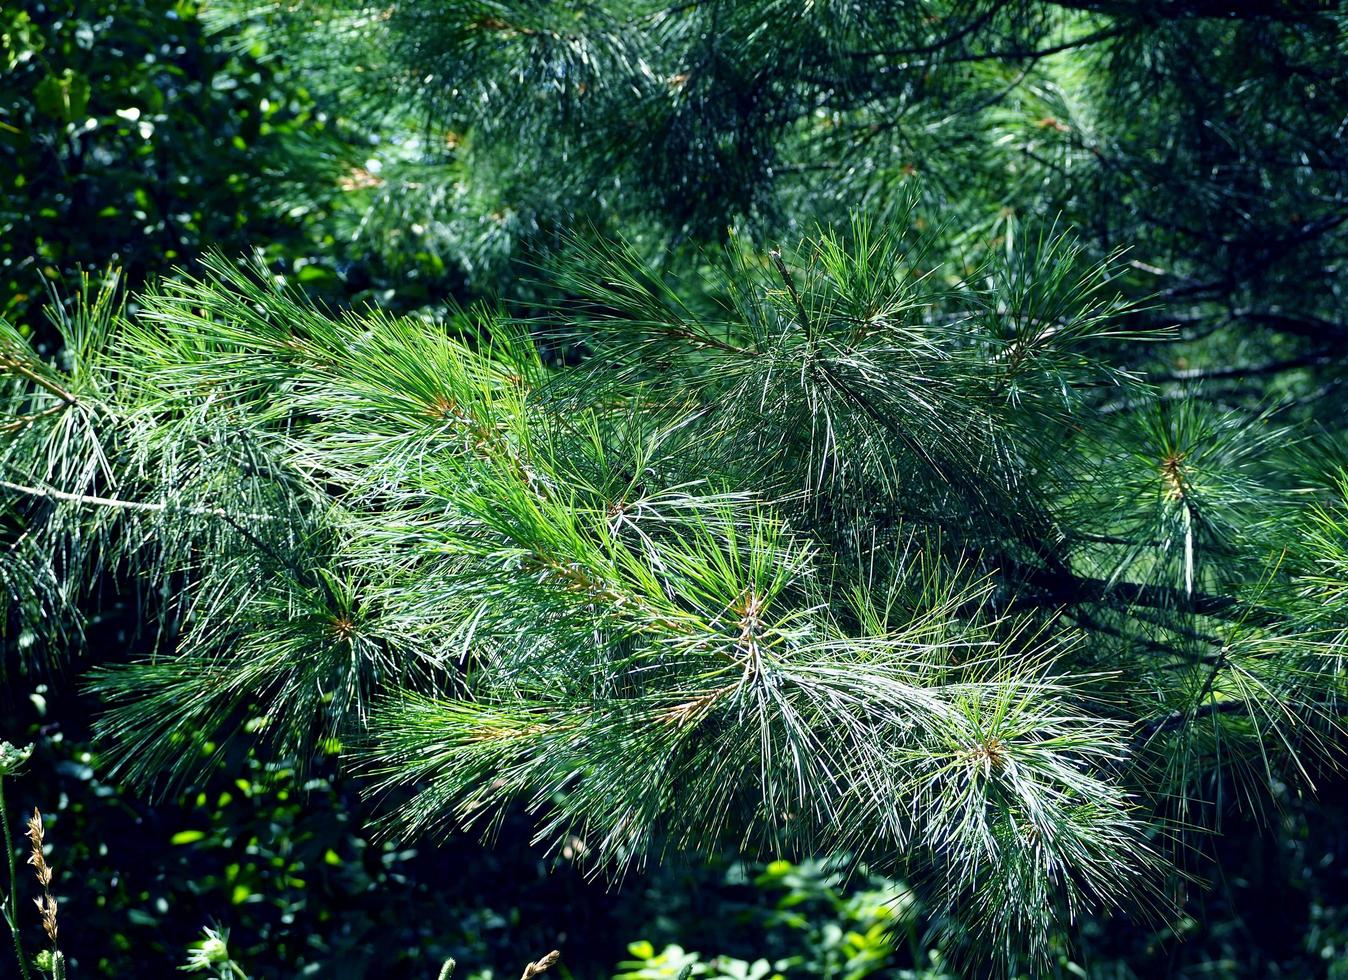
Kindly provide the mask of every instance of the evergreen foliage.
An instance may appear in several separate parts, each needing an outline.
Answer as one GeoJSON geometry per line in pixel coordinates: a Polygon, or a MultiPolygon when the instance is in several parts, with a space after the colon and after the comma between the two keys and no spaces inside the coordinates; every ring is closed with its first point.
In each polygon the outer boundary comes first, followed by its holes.
{"type": "Polygon", "coordinates": [[[222,5],[215,14],[245,38],[257,30],[344,100],[405,98],[388,125],[441,133],[460,211],[437,229],[462,264],[464,303],[438,318],[322,308],[264,263],[219,255],[124,302],[113,285],[53,311],[62,354],[46,358],[14,324],[0,323],[0,576],[26,647],[58,653],[76,643],[99,588],[134,590],[158,635],[150,654],[89,673],[122,773],[149,786],[172,785],[241,737],[301,758],[336,749],[384,804],[389,833],[493,832],[509,812],[528,812],[539,844],[615,876],[668,856],[730,848],[770,856],[840,854],[910,880],[933,910],[946,947],[1003,971],[1040,968],[1060,935],[1099,911],[1165,910],[1185,873],[1191,829],[1214,827],[1231,797],[1257,809],[1273,782],[1310,787],[1333,757],[1342,713],[1348,574],[1348,461],[1340,427],[1344,160],[1334,128],[1348,113],[1342,9],[1289,3],[705,3],[297,5],[305,25],[322,8],[336,37],[300,37],[284,12],[222,5]]]}

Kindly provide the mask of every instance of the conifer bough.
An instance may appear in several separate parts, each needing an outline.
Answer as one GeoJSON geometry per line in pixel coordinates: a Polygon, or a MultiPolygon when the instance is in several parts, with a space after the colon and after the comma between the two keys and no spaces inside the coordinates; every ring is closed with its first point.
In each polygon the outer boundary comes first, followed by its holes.
{"type": "Polygon", "coordinates": [[[43,359],[10,324],[0,326],[0,503],[9,622],[57,652],[73,642],[99,583],[136,581],[159,640],[145,657],[93,667],[89,683],[107,704],[100,730],[132,778],[191,777],[230,739],[249,737],[302,757],[336,741],[375,794],[396,789],[389,827],[404,834],[492,828],[510,806],[532,813],[541,846],[576,842],[597,868],[618,871],[673,851],[844,852],[920,881],[953,942],[1008,965],[1087,912],[1158,897],[1178,821],[1201,824],[1220,786],[1310,775],[1338,718],[1343,681],[1339,611],[1348,587],[1343,468],[1305,450],[1269,416],[1234,415],[1192,398],[1147,399],[1148,386],[1104,357],[1134,315],[1115,295],[1112,264],[1088,263],[1070,239],[1049,234],[969,270],[930,256],[911,214],[882,229],[860,219],[780,253],[735,240],[699,279],[669,279],[621,243],[574,240],[545,278],[557,305],[527,318],[481,307],[439,323],[316,309],[264,267],[210,258],[201,277],[178,276],[138,297],[130,314],[105,290],[56,315],[66,345],[59,360],[43,359]]]}

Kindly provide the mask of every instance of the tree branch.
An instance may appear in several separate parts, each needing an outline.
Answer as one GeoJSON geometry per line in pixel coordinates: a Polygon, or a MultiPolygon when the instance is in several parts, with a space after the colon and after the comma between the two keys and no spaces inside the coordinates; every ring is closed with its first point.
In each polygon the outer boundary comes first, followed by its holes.
{"type": "Polygon", "coordinates": [[[1255,19],[1269,19],[1286,22],[1296,22],[1314,13],[1330,14],[1325,4],[1312,0],[1050,0],[1054,5],[1064,8],[1143,20],[1216,19],[1248,20],[1255,19]]]}
{"type": "Polygon", "coordinates": [[[770,255],[783,282],[794,304],[798,319],[808,341],[813,344],[814,338],[812,325],[790,272],[783,259],[779,249],[771,249],[770,255]]]}
{"type": "Polygon", "coordinates": [[[1129,743],[1128,754],[1132,755],[1142,750],[1154,738],[1158,735],[1181,729],[1188,724],[1201,718],[1216,715],[1248,712],[1249,704],[1241,699],[1233,701],[1208,701],[1188,711],[1175,710],[1165,715],[1145,721],[1129,743]]]}
{"type": "Polygon", "coordinates": [[[18,358],[13,356],[0,359],[0,373],[9,372],[28,380],[61,399],[67,404],[76,404],[78,398],[55,382],[34,371],[18,358]]]}
{"type": "MultiPolygon", "coordinates": [[[[48,487],[34,487],[0,479],[0,488],[40,499],[54,500],[81,505],[97,506],[139,512],[157,513],[174,510],[196,516],[209,516],[223,519],[232,523],[238,519],[224,508],[194,507],[177,508],[166,502],[137,501],[64,491],[48,487]]],[[[275,515],[263,514],[245,514],[238,516],[248,520],[272,520],[275,515]]]]}
{"type": "Polygon", "coordinates": [[[1254,365],[1239,365],[1205,369],[1197,368],[1178,370],[1162,375],[1153,376],[1154,380],[1162,382],[1176,382],[1194,380],[1210,380],[1239,378],[1272,374],[1304,367],[1326,364],[1332,360],[1329,349],[1323,348],[1296,357],[1254,365]]]}
{"type": "Polygon", "coordinates": [[[1171,586],[1125,582],[1114,582],[1087,576],[1080,576],[1061,569],[1046,569],[1020,566],[1013,569],[1031,586],[1042,592],[1036,602],[1066,605],[1115,602],[1161,609],[1186,611],[1200,615],[1221,617],[1237,612],[1249,612],[1233,597],[1195,591],[1191,593],[1171,586]]]}

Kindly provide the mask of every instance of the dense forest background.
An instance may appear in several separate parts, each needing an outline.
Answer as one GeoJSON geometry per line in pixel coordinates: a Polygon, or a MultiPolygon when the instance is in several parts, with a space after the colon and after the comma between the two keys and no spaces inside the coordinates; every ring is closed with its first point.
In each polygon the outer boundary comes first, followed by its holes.
{"type": "MultiPolygon", "coordinates": [[[[1090,355],[1126,381],[1087,396],[1116,441],[1061,465],[1105,473],[1103,494],[1126,497],[1159,471],[1170,503],[1190,492],[1178,468],[1202,461],[1184,520],[1200,521],[1198,573],[1192,544],[1100,575],[1088,605],[1057,590],[1059,566],[1024,574],[1044,607],[1065,608],[1100,660],[1167,696],[1161,716],[1138,711],[1133,744],[1177,761],[1156,790],[1175,864],[1149,909],[1086,908],[1038,940],[1037,957],[1000,963],[1025,975],[1112,977],[1348,976],[1348,780],[1339,768],[1344,614],[1345,368],[1348,363],[1348,5],[1310,0],[822,2],[281,4],[152,0],[19,0],[0,9],[0,315],[43,362],[62,365],[70,324],[114,278],[134,317],[163,282],[250,263],[333,314],[373,307],[438,331],[477,307],[499,306],[531,330],[561,309],[594,335],[535,334],[545,366],[608,358],[634,375],[678,358],[658,344],[604,347],[607,318],[658,318],[612,281],[713,282],[688,308],[734,290],[710,272],[741,247],[791,250],[823,229],[892,230],[917,280],[996,266],[1025,305],[1076,293],[1054,270],[1107,268],[1109,330],[1091,337],[1090,355]],[[1214,679],[1238,657],[1250,617],[1260,626],[1256,694],[1238,698],[1214,679]],[[1267,663],[1311,628],[1317,665],[1267,663]],[[1257,719],[1229,709],[1268,696],[1257,719]],[[1316,735],[1282,721],[1304,710],[1316,735]]],[[[507,809],[490,843],[462,831],[415,837],[387,831],[387,796],[372,798],[333,738],[279,750],[236,712],[237,733],[157,750],[193,754],[193,774],[139,772],[125,750],[145,678],[116,673],[167,642],[141,600],[171,586],[101,562],[67,608],[37,602],[17,556],[33,515],[26,502],[0,497],[0,584],[7,602],[0,638],[0,740],[34,747],[19,773],[0,780],[12,826],[42,809],[70,976],[169,976],[202,952],[203,928],[227,930],[230,955],[250,977],[435,976],[449,957],[463,977],[504,977],[556,947],[561,977],[775,977],[972,977],[990,968],[948,924],[956,916],[895,864],[797,848],[744,853],[729,840],[613,876],[593,873],[577,847],[538,848],[529,816],[507,809]]],[[[1039,533],[1047,518],[996,496],[951,502],[951,540],[979,521],[989,537],[1039,533]]],[[[1090,492],[1070,501],[1073,514],[1126,513],[1086,544],[1102,548],[1171,533],[1143,505],[1120,507],[1090,492]]],[[[36,949],[42,927],[26,896],[18,920],[36,949]]],[[[28,471],[13,453],[0,456],[0,482],[28,471]]],[[[13,418],[36,414],[14,394],[13,418]]]]}

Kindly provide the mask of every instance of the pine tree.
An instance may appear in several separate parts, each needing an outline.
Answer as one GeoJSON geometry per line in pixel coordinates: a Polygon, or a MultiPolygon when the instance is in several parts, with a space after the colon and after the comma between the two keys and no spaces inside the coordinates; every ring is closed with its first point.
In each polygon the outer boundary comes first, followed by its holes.
{"type": "MultiPolygon", "coordinates": [[[[1348,167],[1324,127],[1346,100],[1340,11],[1308,13],[1294,4],[806,4],[709,2],[679,5],[454,3],[333,12],[340,50],[274,26],[271,42],[303,59],[366,61],[365,97],[414,88],[431,126],[452,127],[484,213],[444,231],[464,261],[504,239],[533,266],[502,265],[464,293],[505,284],[507,300],[465,303],[439,319],[320,309],[267,266],[219,256],[124,303],[113,286],[52,310],[65,344],[58,358],[33,349],[14,325],[0,325],[0,510],[11,624],[55,652],[74,644],[99,584],[134,583],[158,638],[152,655],[95,667],[88,681],[109,706],[100,725],[128,777],[181,780],[233,738],[300,756],[334,745],[386,805],[391,833],[490,832],[510,807],[531,813],[541,847],[579,849],[602,874],[725,846],[761,853],[840,853],[920,882],[951,946],[1007,972],[1048,956],[1053,938],[1098,910],[1162,907],[1189,828],[1211,825],[1232,792],[1256,804],[1270,780],[1314,781],[1339,732],[1348,584],[1348,468],[1335,407],[1343,183],[1348,167]],[[1178,54],[1216,41],[1211,86],[1269,111],[1269,125],[1234,122],[1225,142],[1171,121],[1166,173],[1138,132],[1201,109],[1178,54]],[[1196,251],[1214,208],[1237,215],[1217,245],[1196,251]]],[[[330,66],[333,92],[358,99],[348,77],[330,66]]]]}

